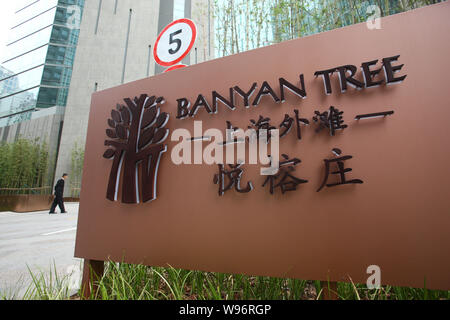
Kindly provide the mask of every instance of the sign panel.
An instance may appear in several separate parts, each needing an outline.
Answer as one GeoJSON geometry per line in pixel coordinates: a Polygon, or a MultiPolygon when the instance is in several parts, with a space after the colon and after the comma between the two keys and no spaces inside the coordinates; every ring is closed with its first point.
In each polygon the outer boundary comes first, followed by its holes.
{"type": "Polygon", "coordinates": [[[171,66],[181,61],[191,50],[195,42],[197,33],[195,24],[192,20],[183,18],[174,21],[165,27],[156,40],[154,47],[154,58],[157,63],[162,66],[171,66]]]}
{"type": "MultiPolygon", "coordinates": [[[[295,278],[366,283],[368,266],[380,266],[382,284],[450,290],[450,209],[448,160],[450,156],[449,96],[446,71],[450,70],[448,32],[450,28],[450,6],[447,2],[381,19],[381,29],[369,30],[364,23],[274,45],[176,70],[93,94],[87,137],[75,256],[95,260],[108,260],[220,272],[295,278]],[[218,163],[209,160],[220,158],[220,145],[234,148],[238,157],[239,137],[233,135],[237,129],[253,128],[258,134],[266,129],[274,135],[266,145],[271,157],[269,162],[252,164],[250,149],[244,162],[218,163]],[[279,159],[276,171],[267,171],[268,166],[279,159]],[[276,142],[278,136],[279,154],[272,147],[276,142]],[[225,133],[221,142],[218,132],[225,133]]],[[[228,157],[231,149],[225,149],[223,157],[228,157]]]]}

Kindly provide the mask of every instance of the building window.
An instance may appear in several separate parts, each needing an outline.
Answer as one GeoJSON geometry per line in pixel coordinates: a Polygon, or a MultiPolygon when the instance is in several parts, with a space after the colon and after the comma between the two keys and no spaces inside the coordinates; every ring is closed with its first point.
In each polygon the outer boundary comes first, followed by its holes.
{"type": "Polygon", "coordinates": [[[185,0],[174,0],[173,13],[173,20],[182,19],[180,18],[185,18],[185,0]]]}

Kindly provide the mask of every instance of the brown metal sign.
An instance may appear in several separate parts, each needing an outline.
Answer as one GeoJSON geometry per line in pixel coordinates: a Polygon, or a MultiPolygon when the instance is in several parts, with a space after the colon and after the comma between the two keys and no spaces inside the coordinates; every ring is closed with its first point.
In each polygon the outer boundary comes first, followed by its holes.
{"type": "MultiPolygon", "coordinates": [[[[75,256],[93,260],[108,260],[220,272],[320,280],[366,282],[368,266],[380,266],[382,284],[450,290],[450,199],[449,195],[450,115],[447,74],[450,69],[450,44],[448,40],[450,6],[447,2],[381,19],[380,30],[369,30],[364,23],[218,59],[137,81],[93,94],[88,127],[75,256]],[[238,148],[239,138],[218,141],[215,131],[234,132],[239,128],[271,133],[278,132],[279,158],[271,154],[270,163],[278,159],[278,171],[262,174],[268,164],[245,162],[204,163],[204,154],[220,157],[218,146],[226,146],[223,157],[228,157],[230,146],[238,148]]],[[[269,153],[275,139],[266,142],[269,153]]]]}

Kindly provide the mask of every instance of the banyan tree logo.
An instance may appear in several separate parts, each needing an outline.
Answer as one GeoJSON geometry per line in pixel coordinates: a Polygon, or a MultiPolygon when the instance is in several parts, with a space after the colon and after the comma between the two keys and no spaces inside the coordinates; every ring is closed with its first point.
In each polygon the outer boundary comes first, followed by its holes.
{"type": "Polygon", "coordinates": [[[121,202],[126,203],[141,203],[140,194],[142,194],[142,203],[156,199],[157,172],[161,155],[167,151],[167,145],[162,144],[169,134],[169,129],[165,128],[169,117],[168,113],[160,112],[160,106],[165,102],[163,97],[148,96],[144,94],[133,99],[128,98],[124,99],[125,105],[118,104],[116,109],[111,110],[111,119],[108,119],[108,128],[105,133],[112,140],[106,140],[104,145],[110,147],[103,154],[103,158],[113,159],[107,190],[107,199],[117,202],[120,179],[122,178],[122,191],[121,202]],[[141,170],[141,180],[138,176],[139,166],[141,170]],[[141,185],[141,192],[139,192],[139,181],[141,185]],[[121,178],[122,169],[123,173],[121,178]]]}

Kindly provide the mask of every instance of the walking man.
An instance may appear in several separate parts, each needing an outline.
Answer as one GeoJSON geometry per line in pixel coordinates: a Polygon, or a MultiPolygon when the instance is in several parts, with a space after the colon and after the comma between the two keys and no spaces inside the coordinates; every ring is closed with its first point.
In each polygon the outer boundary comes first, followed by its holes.
{"type": "Polygon", "coordinates": [[[51,206],[49,214],[56,214],[55,210],[57,205],[58,205],[61,211],[61,213],[66,213],[63,201],[64,185],[65,180],[68,176],[69,175],[65,172],[62,176],[62,178],[58,180],[57,184],[55,186],[55,198],[51,206]]]}

